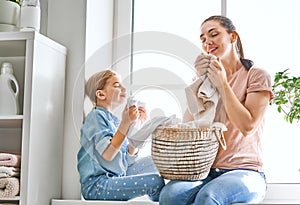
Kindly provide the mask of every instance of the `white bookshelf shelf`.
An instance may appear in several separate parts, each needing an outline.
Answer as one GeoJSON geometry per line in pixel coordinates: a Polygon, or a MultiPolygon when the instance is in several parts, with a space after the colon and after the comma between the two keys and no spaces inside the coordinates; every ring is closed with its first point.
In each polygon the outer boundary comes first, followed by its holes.
{"type": "Polygon", "coordinates": [[[20,188],[19,196],[8,199],[0,198],[0,204],[7,202],[22,205],[33,205],[50,204],[53,197],[61,198],[62,158],[64,105],[65,85],[65,68],[67,51],[65,47],[37,32],[30,31],[28,32],[0,32],[0,64],[8,61],[12,63],[15,76],[19,85],[19,115],[0,115],[0,152],[21,153],[21,165],[20,188]]]}

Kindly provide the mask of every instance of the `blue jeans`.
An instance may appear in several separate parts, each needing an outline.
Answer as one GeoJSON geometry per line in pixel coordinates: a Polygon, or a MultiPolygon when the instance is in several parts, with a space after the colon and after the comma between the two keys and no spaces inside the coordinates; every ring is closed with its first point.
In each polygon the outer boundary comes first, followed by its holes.
{"type": "Polygon", "coordinates": [[[228,205],[234,203],[259,203],[264,199],[267,187],[264,173],[250,170],[244,170],[240,169],[234,170],[216,169],[212,169],[206,179],[197,181],[171,181],[167,184],[165,186],[161,192],[159,203],[161,205],[189,205],[194,203],[194,205],[228,205]]]}
{"type": "Polygon", "coordinates": [[[88,182],[82,185],[82,193],[83,197],[87,200],[117,200],[124,201],[132,199],[140,196],[147,195],[153,201],[158,201],[161,190],[165,184],[164,179],[159,175],[157,170],[150,156],[142,158],[128,168],[126,176],[120,177],[105,175],[90,177],[88,182]]]}

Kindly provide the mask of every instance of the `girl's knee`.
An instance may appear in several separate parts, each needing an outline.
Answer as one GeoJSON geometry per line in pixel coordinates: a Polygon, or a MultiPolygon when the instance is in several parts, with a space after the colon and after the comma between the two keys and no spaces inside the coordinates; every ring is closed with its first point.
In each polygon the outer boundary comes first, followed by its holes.
{"type": "Polygon", "coordinates": [[[156,184],[157,188],[159,187],[163,188],[165,186],[165,182],[163,178],[159,175],[154,174],[151,178],[150,185],[151,183],[154,187],[156,184]]]}

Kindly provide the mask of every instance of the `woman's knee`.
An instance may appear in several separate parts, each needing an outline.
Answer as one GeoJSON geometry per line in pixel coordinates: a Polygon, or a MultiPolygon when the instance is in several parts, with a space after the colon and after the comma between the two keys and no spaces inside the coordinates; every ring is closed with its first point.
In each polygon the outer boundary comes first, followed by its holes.
{"type": "Polygon", "coordinates": [[[199,186],[203,183],[200,181],[171,181],[162,189],[159,200],[160,204],[161,205],[175,205],[173,204],[179,205],[184,204],[184,205],[193,203],[196,195],[200,188],[199,186]]]}
{"type": "Polygon", "coordinates": [[[203,189],[199,191],[195,199],[194,205],[212,204],[216,203],[214,202],[219,202],[218,196],[219,198],[219,196],[214,190],[210,189],[203,189]]]}
{"type": "Polygon", "coordinates": [[[172,186],[164,186],[161,191],[159,198],[159,203],[162,205],[170,205],[175,203],[172,201],[175,197],[173,196],[176,196],[176,192],[175,194],[172,186]]]}

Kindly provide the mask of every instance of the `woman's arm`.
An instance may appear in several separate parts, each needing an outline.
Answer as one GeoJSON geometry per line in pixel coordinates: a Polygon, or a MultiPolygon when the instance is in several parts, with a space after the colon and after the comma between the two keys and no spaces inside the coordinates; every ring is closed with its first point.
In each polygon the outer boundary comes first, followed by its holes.
{"type": "Polygon", "coordinates": [[[269,104],[270,97],[270,93],[267,91],[261,91],[248,93],[245,100],[245,105],[242,104],[238,99],[227,81],[226,72],[221,63],[215,60],[210,67],[208,71],[208,76],[212,83],[216,86],[218,90],[226,111],[226,113],[230,121],[242,132],[244,136],[247,136],[254,132],[262,119],[269,104]]]}
{"type": "Polygon", "coordinates": [[[243,134],[245,136],[249,135],[254,132],[259,124],[263,118],[266,110],[269,104],[270,94],[266,91],[254,92],[247,94],[246,100],[244,105],[238,100],[228,83],[226,82],[219,91],[222,100],[224,104],[227,115],[229,119],[234,125],[238,127],[243,134]]]}

